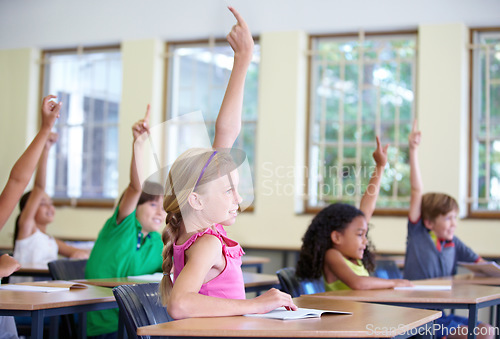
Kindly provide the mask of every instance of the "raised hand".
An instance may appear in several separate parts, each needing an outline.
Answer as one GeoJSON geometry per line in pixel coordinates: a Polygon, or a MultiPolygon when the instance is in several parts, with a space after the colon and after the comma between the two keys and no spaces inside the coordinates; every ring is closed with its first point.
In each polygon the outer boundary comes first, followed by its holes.
{"type": "Polygon", "coordinates": [[[388,143],[386,146],[382,147],[381,144],[379,136],[376,136],[376,140],[377,146],[375,150],[372,155],[378,167],[379,166],[383,167],[386,165],[387,161],[387,152],[389,145],[388,143]]]}
{"type": "Polygon", "coordinates": [[[410,287],[414,286],[412,282],[408,280],[404,279],[393,279],[393,281],[395,284],[394,288],[395,287],[410,287]]]}
{"type": "Polygon", "coordinates": [[[409,142],[409,145],[410,149],[414,149],[418,148],[419,145],[421,140],[421,131],[418,130],[417,122],[416,118],[413,122],[412,130],[411,131],[408,138],[409,142]]]}
{"type": "Polygon", "coordinates": [[[51,100],[57,98],[55,95],[47,95],[43,100],[41,109],[42,113],[42,127],[48,128],[50,130],[53,126],[56,120],[60,115],[60,111],[62,104],[62,102],[57,103],[51,100]]]}
{"type": "Polygon", "coordinates": [[[138,121],[133,125],[132,129],[134,141],[136,141],[139,136],[146,132],[149,133],[149,126],[150,110],[150,106],[148,103],[146,112],[144,118],[138,121]]]}
{"type": "Polygon", "coordinates": [[[253,54],[254,42],[250,31],[246,23],[240,14],[232,7],[228,7],[233,14],[237,21],[237,22],[232,28],[230,32],[226,37],[230,45],[233,50],[235,55],[235,59],[241,58],[247,62],[250,63],[253,54]]]}

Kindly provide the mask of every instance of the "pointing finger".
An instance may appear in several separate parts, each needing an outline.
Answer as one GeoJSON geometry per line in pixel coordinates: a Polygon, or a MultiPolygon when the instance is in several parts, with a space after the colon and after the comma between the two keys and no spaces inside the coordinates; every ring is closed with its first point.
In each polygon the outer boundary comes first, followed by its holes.
{"type": "Polygon", "coordinates": [[[146,123],[149,121],[150,111],[150,104],[148,104],[147,107],[146,113],[144,119],[146,123]]]}
{"type": "Polygon", "coordinates": [[[417,119],[414,119],[412,127],[412,132],[416,132],[418,129],[417,119]]]}
{"type": "Polygon", "coordinates": [[[232,13],[238,22],[241,26],[245,26],[246,28],[246,23],[242,16],[239,13],[234,7],[230,6],[228,6],[228,8],[232,13]]]}
{"type": "Polygon", "coordinates": [[[379,136],[376,136],[377,149],[381,148],[381,144],[379,136]]]}

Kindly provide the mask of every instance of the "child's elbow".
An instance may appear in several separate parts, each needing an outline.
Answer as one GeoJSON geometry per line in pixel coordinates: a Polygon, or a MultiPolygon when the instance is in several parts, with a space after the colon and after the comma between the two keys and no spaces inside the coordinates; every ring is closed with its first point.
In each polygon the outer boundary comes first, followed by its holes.
{"type": "Polygon", "coordinates": [[[189,318],[191,313],[187,304],[188,303],[184,303],[179,299],[181,298],[176,298],[175,296],[171,296],[167,304],[167,311],[168,313],[173,319],[178,320],[186,318],[189,318]]]}

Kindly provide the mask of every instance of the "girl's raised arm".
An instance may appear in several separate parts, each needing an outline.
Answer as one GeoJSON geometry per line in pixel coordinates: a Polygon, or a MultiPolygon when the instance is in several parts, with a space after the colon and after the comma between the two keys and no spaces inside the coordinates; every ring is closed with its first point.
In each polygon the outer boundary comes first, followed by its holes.
{"type": "Polygon", "coordinates": [[[0,196],[0,229],[2,228],[17,204],[30,180],[39,160],[41,154],[43,150],[52,128],[60,111],[62,103],[56,103],[50,100],[57,97],[53,95],[49,95],[43,99],[41,110],[42,118],[42,125],[38,133],[31,143],[14,165],[11,171],[6,185],[0,196]]]}
{"type": "Polygon", "coordinates": [[[375,209],[376,205],[376,201],[378,197],[380,189],[381,180],[387,160],[387,155],[388,145],[382,147],[381,144],[380,139],[377,135],[376,139],[377,147],[373,153],[373,157],[375,161],[376,165],[375,169],[372,174],[367,188],[361,200],[360,205],[360,209],[365,216],[366,222],[369,223],[375,209]]]}
{"type": "Polygon", "coordinates": [[[19,227],[16,240],[26,238],[33,234],[36,227],[36,223],[35,216],[41,203],[45,195],[46,173],[47,162],[50,149],[57,140],[57,133],[51,133],[47,139],[45,146],[39,159],[37,172],[35,178],[34,187],[29,196],[25,206],[21,212],[20,215],[17,226],[19,227]]]}
{"type": "Polygon", "coordinates": [[[249,29],[246,23],[239,13],[233,7],[228,8],[233,14],[237,21],[228,35],[227,39],[234,52],[234,60],[233,67],[222,104],[216,121],[215,132],[215,136],[213,144],[213,148],[231,148],[239,134],[241,129],[241,119],[244,91],[244,85],[247,71],[251,61],[253,53],[254,42],[249,29]]]}

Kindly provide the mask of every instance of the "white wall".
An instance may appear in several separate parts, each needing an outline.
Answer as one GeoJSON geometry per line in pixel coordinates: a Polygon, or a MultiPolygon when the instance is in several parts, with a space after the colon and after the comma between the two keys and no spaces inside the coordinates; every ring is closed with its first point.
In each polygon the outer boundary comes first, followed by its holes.
{"type": "Polygon", "coordinates": [[[186,0],[179,1],[167,0],[88,0],[84,1],[50,0],[39,1],[31,0],[18,1],[0,0],[0,49],[35,47],[43,48],[69,46],[80,44],[105,44],[129,40],[157,38],[165,40],[204,38],[208,36],[225,36],[234,22],[224,7],[228,4],[235,6],[246,19],[255,34],[272,31],[286,31],[301,30],[312,33],[355,31],[359,29],[376,30],[415,27],[420,24],[461,22],[469,26],[499,25],[500,4],[498,0],[329,0],[186,0]]]}
{"type": "MultiPolygon", "coordinates": [[[[259,120],[257,133],[256,178],[257,187],[255,212],[243,214],[228,232],[244,245],[270,247],[277,246],[298,248],[304,231],[313,215],[295,215],[296,198],[288,188],[297,188],[297,179],[283,174],[283,168],[301,167],[304,163],[307,69],[305,53],[308,41],[307,35],[313,33],[334,33],[359,30],[418,29],[419,35],[418,114],[423,136],[420,158],[424,183],[427,190],[441,190],[452,194],[462,202],[466,195],[467,161],[468,95],[468,59],[467,48],[469,27],[499,25],[500,0],[444,0],[436,2],[399,0],[303,1],[238,1],[229,1],[241,11],[255,35],[260,35],[262,56],[259,95],[259,120]],[[272,193],[264,186],[270,182],[283,190],[272,193]]],[[[128,0],[71,2],[62,0],[32,1],[0,0],[0,156],[0,183],[3,187],[12,165],[35,133],[38,113],[38,67],[39,49],[83,45],[121,43],[124,68],[122,104],[120,114],[120,192],[128,181],[131,142],[130,126],[143,114],[146,102],[153,102],[153,121],[162,121],[161,102],[163,67],[160,56],[165,40],[191,39],[226,35],[233,23],[223,1],[194,0],[182,1],[150,0],[141,2],[128,0]]],[[[49,230],[54,236],[95,238],[105,219],[111,215],[111,210],[60,208],[49,230]]],[[[500,232],[499,220],[460,220],[457,234],[480,253],[486,255],[500,255],[497,242],[500,232]]],[[[402,217],[374,217],[372,237],[379,251],[405,252],[406,219],[402,217]]],[[[0,235],[0,246],[9,246],[13,222],[13,217],[0,235]]]]}

